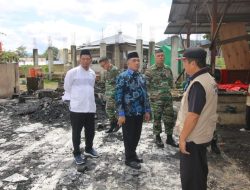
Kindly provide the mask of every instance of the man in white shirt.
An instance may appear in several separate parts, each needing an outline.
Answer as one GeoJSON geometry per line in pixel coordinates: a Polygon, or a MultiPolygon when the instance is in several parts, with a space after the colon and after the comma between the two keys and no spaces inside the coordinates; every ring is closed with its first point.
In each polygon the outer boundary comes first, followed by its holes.
{"type": "Polygon", "coordinates": [[[64,86],[65,92],[62,100],[70,100],[70,117],[72,128],[72,134],[73,148],[74,148],[73,152],[76,164],[80,165],[85,163],[84,155],[89,156],[94,158],[99,157],[98,153],[94,150],[93,145],[93,141],[95,133],[95,124],[94,117],[96,112],[96,108],[94,92],[95,78],[96,76],[94,71],[90,67],[92,60],[89,50],[82,50],[80,54],[80,65],[68,71],[65,77],[64,82],[64,86]],[[83,126],[85,129],[85,150],[83,155],[81,155],[80,147],[81,139],[81,133],[83,126]]]}

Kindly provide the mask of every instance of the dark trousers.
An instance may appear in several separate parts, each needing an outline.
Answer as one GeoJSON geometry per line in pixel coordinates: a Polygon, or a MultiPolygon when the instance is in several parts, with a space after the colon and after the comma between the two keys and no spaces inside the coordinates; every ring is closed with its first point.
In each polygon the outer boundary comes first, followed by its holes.
{"type": "Polygon", "coordinates": [[[249,130],[250,130],[250,106],[246,106],[246,129],[249,130]]]}
{"type": "Polygon", "coordinates": [[[72,136],[73,148],[74,148],[73,152],[74,156],[82,154],[81,153],[80,149],[81,137],[81,132],[83,127],[85,128],[84,133],[85,131],[85,150],[91,150],[93,145],[93,141],[95,133],[95,126],[94,113],[82,113],[70,112],[70,117],[72,128],[72,136]]]}
{"type": "Polygon", "coordinates": [[[207,150],[206,148],[208,144],[196,144],[193,142],[187,142],[186,147],[187,151],[190,153],[189,155],[180,153],[180,172],[181,178],[182,190],[206,190],[207,188],[207,177],[208,173],[207,158],[206,152],[207,150]]]}
{"type": "Polygon", "coordinates": [[[137,146],[140,139],[141,133],[142,128],[143,116],[134,116],[128,117],[126,116],[125,124],[122,126],[123,136],[125,151],[125,157],[126,161],[130,161],[134,160],[137,156],[136,151],[137,146]]]}

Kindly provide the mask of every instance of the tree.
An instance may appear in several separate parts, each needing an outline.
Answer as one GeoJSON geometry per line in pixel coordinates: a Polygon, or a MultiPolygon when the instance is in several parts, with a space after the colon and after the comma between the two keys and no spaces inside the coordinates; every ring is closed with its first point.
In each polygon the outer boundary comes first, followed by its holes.
{"type": "Polygon", "coordinates": [[[26,47],[24,46],[19,46],[16,50],[16,52],[18,56],[24,58],[22,57],[27,57],[28,55],[27,50],[26,52],[26,47]]]}
{"type": "Polygon", "coordinates": [[[18,62],[19,57],[16,52],[6,51],[2,51],[0,54],[0,64],[3,63],[7,63],[18,62]]]}
{"type": "MultiPolygon", "coordinates": [[[[55,47],[52,46],[51,49],[52,47],[53,55],[53,60],[57,60],[58,58],[59,49],[55,47]]],[[[48,60],[48,50],[50,48],[47,48],[47,50],[44,52],[43,57],[46,57],[46,60],[48,60]]]]}

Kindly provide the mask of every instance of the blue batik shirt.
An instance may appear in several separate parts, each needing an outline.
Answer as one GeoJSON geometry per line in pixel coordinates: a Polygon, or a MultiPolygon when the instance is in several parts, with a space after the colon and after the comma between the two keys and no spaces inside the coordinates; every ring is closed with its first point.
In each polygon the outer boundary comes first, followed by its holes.
{"type": "Polygon", "coordinates": [[[142,74],[141,74],[130,69],[127,69],[127,70],[120,74],[117,79],[116,84],[116,93],[115,97],[118,110],[119,116],[131,116],[142,115],[146,112],[150,112],[150,107],[149,100],[147,92],[146,83],[146,81],[142,74]]]}

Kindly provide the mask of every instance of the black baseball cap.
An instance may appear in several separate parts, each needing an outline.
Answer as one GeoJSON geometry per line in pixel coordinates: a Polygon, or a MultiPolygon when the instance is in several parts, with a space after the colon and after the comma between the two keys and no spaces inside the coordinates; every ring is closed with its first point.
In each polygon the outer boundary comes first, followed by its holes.
{"type": "Polygon", "coordinates": [[[202,60],[206,59],[207,53],[203,48],[197,47],[190,47],[192,48],[187,48],[183,53],[182,57],[178,58],[177,59],[177,60],[181,60],[185,59],[190,58],[202,60]]]}

